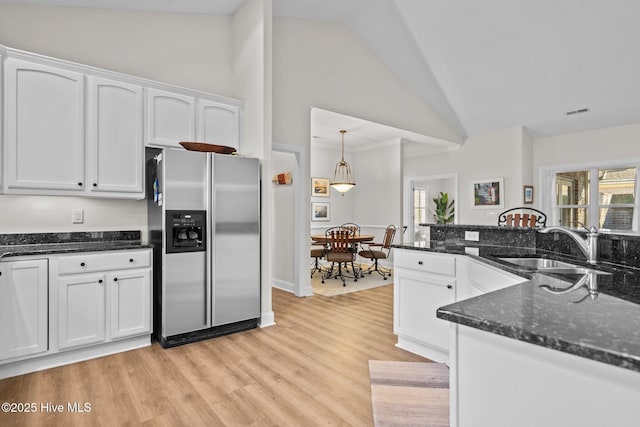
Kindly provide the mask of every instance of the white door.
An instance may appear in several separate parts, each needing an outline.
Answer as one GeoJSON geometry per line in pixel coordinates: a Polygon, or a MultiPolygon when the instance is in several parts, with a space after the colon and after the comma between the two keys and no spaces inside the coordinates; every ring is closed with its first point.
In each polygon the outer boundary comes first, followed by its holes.
{"type": "Polygon", "coordinates": [[[5,64],[5,94],[7,149],[5,163],[7,170],[7,188],[72,190],[83,191],[85,187],[84,154],[84,78],[83,74],[8,57],[5,64]]]}
{"type": "Polygon", "coordinates": [[[233,147],[239,150],[240,118],[240,107],[216,102],[210,100],[200,99],[198,102],[198,141],[214,144],[233,147]]]}
{"type": "Polygon", "coordinates": [[[90,163],[90,191],[95,192],[137,193],[138,196],[143,197],[143,142],[142,87],[96,77],[88,77],[88,144],[90,163]]]}
{"type": "Polygon", "coordinates": [[[110,331],[112,339],[119,338],[147,333],[151,333],[151,269],[142,269],[140,270],[129,270],[110,273],[107,278],[110,288],[110,331]]]}
{"type": "Polygon", "coordinates": [[[154,89],[147,89],[147,109],[146,132],[146,141],[147,145],[155,145],[182,148],[178,143],[182,141],[194,141],[195,135],[195,98],[180,94],[154,89]]]}
{"type": "Polygon", "coordinates": [[[394,328],[398,334],[406,335],[443,350],[448,351],[449,345],[449,322],[436,317],[436,312],[439,307],[455,302],[455,280],[451,278],[442,278],[422,273],[397,268],[394,272],[394,296],[395,316],[394,328]]]}
{"type": "Polygon", "coordinates": [[[106,317],[105,294],[105,275],[100,273],[95,274],[77,275],[62,277],[58,279],[58,345],[60,349],[75,347],[105,341],[105,321],[106,317]]]}
{"type": "Polygon", "coordinates": [[[48,262],[45,258],[38,260],[26,260],[7,262],[0,262],[0,360],[48,351],[48,262]]]}

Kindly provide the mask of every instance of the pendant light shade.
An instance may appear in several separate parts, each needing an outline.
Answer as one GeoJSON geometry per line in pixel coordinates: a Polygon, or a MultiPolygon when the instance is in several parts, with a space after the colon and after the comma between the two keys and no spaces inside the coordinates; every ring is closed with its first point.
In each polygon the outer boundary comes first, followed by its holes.
{"type": "Polygon", "coordinates": [[[349,165],[344,159],[344,135],[346,132],[346,130],[340,130],[342,137],[342,143],[341,160],[336,165],[333,178],[331,182],[331,186],[344,195],[344,193],[348,191],[356,185],[353,179],[352,173],[349,165]]]}

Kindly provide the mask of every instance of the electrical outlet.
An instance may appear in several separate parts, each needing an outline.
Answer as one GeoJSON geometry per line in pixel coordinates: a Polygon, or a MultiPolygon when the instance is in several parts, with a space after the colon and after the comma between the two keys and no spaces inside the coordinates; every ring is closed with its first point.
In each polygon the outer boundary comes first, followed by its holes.
{"type": "Polygon", "coordinates": [[[472,241],[479,241],[479,231],[465,231],[465,240],[472,241]]]}
{"type": "Polygon", "coordinates": [[[72,223],[75,224],[82,224],[84,221],[84,213],[83,209],[72,209],[72,223]]]}

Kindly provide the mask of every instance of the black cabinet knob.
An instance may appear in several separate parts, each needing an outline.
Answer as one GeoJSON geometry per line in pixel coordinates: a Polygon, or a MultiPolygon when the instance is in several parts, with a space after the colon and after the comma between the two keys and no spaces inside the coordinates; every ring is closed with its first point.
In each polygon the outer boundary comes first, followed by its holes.
{"type": "Polygon", "coordinates": [[[448,286],[447,284],[447,288],[449,289],[452,289],[453,286],[449,284],[448,286]]]}
{"type": "Polygon", "coordinates": [[[81,267],[85,267],[86,263],[85,265],[85,262],[81,262],[80,266],[81,264],[81,267]]]}
{"type": "Polygon", "coordinates": [[[116,277],[112,280],[115,282],[119,281],[118,280],[118,278],[116,277]]]}
{"type": "Polygon", "coordinates": [[[423,265],[423,261],[418,261],[419,266],[420,265],[423,265]]]}
{"type": "Polygon", "coordinates": [[[93,183],[93,185],[92,183],[93,187],[97,187],[97,183],[93,183]]]}
{"type": "Polygon", "coordinates": [[[99,283],[103,283],[103,280],[101,279],[97,282],[99,283]]]}
{"type": "Polygon", "coordinates": [[[130,263],[133,263],[134,261],[133,257],[132,259],[131,257],[129,260],[130,263]]]}
{"type": "Polygon", "coordinates": [[[78,182],[78,186],[82,186],[84,184],[82,182],[78,182]]]}

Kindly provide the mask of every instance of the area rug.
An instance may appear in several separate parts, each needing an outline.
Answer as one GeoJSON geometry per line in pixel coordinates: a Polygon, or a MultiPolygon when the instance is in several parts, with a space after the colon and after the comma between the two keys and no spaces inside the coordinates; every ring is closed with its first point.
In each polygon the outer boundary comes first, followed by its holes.
{"type": "Polygon", "coordinates": [[[445,364],[435,363],[384,361],[369,360],[369,366],[374,423],[376,427],[391,426],[416,426],[449,427],[449,369],[445,364]]]}
{"type": "MultiPolygon", "coordinates": [[[[388,277],[385,281],[381,275],[375,272],[371,274],[366,274],[355,282],[353,278],[346,278],[346,286],[342,286],[342,282],[338,277],[337,279],[331,278],[325,280],[322,284],[321,273],[316,272],[311,279],[311,283],[314,294],[328,297],[335,296],[393,284],[393,276],[388,277]]],[[[366,270],[369,267],[366,265],[361,266],[366,270]]]]}

